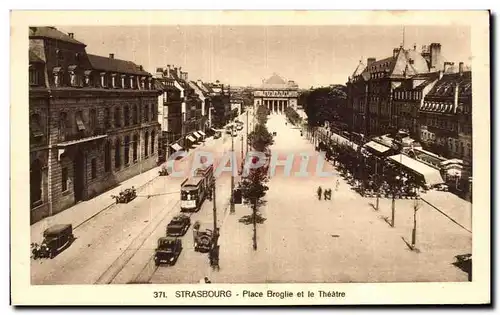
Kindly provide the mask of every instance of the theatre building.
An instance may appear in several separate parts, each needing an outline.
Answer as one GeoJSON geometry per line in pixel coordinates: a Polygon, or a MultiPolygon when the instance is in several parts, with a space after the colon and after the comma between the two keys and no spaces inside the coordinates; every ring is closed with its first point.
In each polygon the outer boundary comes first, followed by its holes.
{"type": "Polygon", "coordinates": [[[115,59],[113,53],[106,57],[87,54],[85,44],[76,40],[72,33],[66,34],[53,27],[30,27],[29,42],[29,108],[30,140],[30,198],[32,223],[61,211],[80,201],[86,200],[129,178],[154,167],[157,161],[159,125],[157,118],[157,92],[154,87],[151,75],[133,62],[115,59]]]}
{"type": "Polygon", "coordinates": [[[297,110],[298,86],[294,81],[287,81],[278,75],[274,74],[268,79],[263,81],[262,85],[254,91],[254,108],[263,105],[267,107],[271,113],[277,113],[284,114],[287,107],[291,107],[295,110],[297,110]]]}

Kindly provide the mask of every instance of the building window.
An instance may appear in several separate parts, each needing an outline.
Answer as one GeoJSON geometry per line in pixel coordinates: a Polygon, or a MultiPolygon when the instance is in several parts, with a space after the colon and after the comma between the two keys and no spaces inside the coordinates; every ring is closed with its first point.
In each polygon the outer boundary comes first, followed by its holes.
{"type": "Polygon", "coordinates": [[[97,177],[97,162],[96,158],[93,158],[91,161],[91,178],[94,179],[97,177]]]}
{"type": "Polygon", "coordinates": [[[130,119],[129,106],[127,105],[125,105],[124,110],[124,126],[128,126],[129,124],[130,119]]]}
{"type": "Polygon", "coordinates": [[[111,124],[111,115],[110,110],[109,108],[105,108],[104,113],[104,119],[105,127],[106,129],[110,129],[112,127],[111,124]]]}
{"type": "Polygon", "coordinates": [[[41,204],[42,194],[42,166],[40,161],[37,159],[32,162],[30,169],[30,197],[31,207],[35,207],[41,204]]]}
{"type": "Polygon", "coordinates": [[[145,158],[148,157],[149,138],[149,134],[147,130],[144,135],[144,156],[145,158]]]}
{"type": "Polygon", "coordinates": [[[144,118],[143,116],[144,122],[148,122],[149,120],[149,109],[148,105],[144,105],[143,110],[144,118]]]}
{"type": "Polygon", "coordinates": [[[89,123],[91,130],[95,130],[97,127],[97,112],[95,108],[91,108],[89,114],[89,123]]]}
{"type": "Polygon", "coordinates": [[[29,84],[32,85],[38,85],[38,71],[36,69],[32,68],[30,68],[29,71],[29,84]]]}
{"type": "Polygon", "coordinates": [[[154,105],[155,104],[150,104],[150,106],[151,116],[150,116],[152,121],[156,120],[156,109],[154,105]]]}
{"type": "Polygon", "coordinates": [[[39,142],[43,137],[44,134],[43,131],[41,123],[41,119],[39,114],[32,114],[30,118],[30,140],[35,143],[39,142]]]}
{"type": "Polygon", "coordinates": [[[79,132],[84,132],[85,130],[85,126],[83,120],[83,115],[81,111],[78,111],[75,115],[76,125],[77,123],[77,128],[79,132]]]}
{"type": "Polygon", "coordinates": [[[121,127],[120,107],[119,109],[118,105],[115,109],[114,118],[115,128],[117,128],[121,127]]]}
{"type": "Polygon", "coordinates": [[[132,106],[132,113],[133,125],[138,124],[138,112],[139,110],[138,105],[134,105],[136,106],[132,106]]]}
{"type": "Polygon", "coordinates": [[[120,152],[120,140],[118,137],[115,141],[115,169],[119,169],[121,165],[121,162],[120,157],[121,159],[120,152]]]}
{"type": "Polygon", "coordinates": [[[137,162],[138,154],[138,143],[139,141],[138,136],[136,133],[133,137],[133,161],[134,163],[137,162]]]}
{"type": "Polygon", "coordinates": [[[127,136],[125,136],[124,145],[124,162],[126,166],[129,164],[129,152],[130,138],[127,134],[127,136]]]}
{"type": "Polygon", "coordinates": [[[62,191],[64,192],[68,190],[68,171],[67,167],[63,167],[62,170],[62,191]]]}
{"type": "Polygon", "coordinates": [[[66,112],[62,112],[60,113],[59,122],[59,134],[63,139],[66,133],[68,124],[68,119],[67,114],[66,112]]]}
{"type": "Polygon", "coordinates": [[[155,130],[151,131],[151,154],[153,155],[155,152],[155,131],[153,131],[155,130]]]}
{"type": "Polygon", "coordinates": [[[111,145],[109,141],[107,141],[104,148],[105,158],[104,157],[105,165],[105,172],[107,172],[111,171],[111,145]]]}

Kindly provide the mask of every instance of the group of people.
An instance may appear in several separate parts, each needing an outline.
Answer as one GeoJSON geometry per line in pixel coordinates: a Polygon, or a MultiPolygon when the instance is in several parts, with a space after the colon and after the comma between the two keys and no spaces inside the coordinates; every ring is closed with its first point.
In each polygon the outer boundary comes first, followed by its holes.
{"type": "MultiPolygon", "coordinates": [[[[323,194],[323,199],[326,200],[331,200],[332,194],[332,189],[330,188],[322,190],[324,189],[320,186],[319,186],[317,190],[318,201],[319,200],[321,200],[323,194]]],[[[339,185],[340,185],[339,180],[337,180],[335,190],[338,191],[339,185]]]]}

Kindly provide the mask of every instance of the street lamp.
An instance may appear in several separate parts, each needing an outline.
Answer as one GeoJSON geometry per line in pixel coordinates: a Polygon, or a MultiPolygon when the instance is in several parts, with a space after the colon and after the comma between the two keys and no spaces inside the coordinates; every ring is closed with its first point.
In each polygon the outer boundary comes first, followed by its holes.
{"type": "MultiPolygon", "coordinates": [[[[234,176],[233,169],[231,169],[231,186],[230,205],[230,212],[232,215],[235,211],[234,198],[234,176]]],[[[232,124],[231,127],[231,156],[233,156],[234,152],[234,139],[233,135],[234,131],[234,124],[232,124]]]]}
{"type": "Polygon", "coordinates": [[[416,248],[416,233],[417,227],[416,214],[420,207],[420,204],[418,192],[418,188],[416,185],[415,190],[415,197],[413,209],[414,211],[414,223],[412,233],[412,240],[411,244],[412,250],[415,250],[416,248]]]}
{"type": "Polygon", "coordinates": [[[395,227],[395,199],[396,187],[399,183],[400,177],[396,175],[392,190],[392,204],[391,202],[392,213],[391,226],[394,227],[395,227]]]}

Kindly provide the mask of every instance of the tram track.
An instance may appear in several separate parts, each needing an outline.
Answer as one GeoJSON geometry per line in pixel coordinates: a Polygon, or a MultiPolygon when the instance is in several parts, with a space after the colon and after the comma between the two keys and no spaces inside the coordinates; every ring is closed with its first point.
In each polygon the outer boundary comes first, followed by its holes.
{"type": "Polygon", "coordinates": [[[166,207],[151,220],[151,222],[158,222],[155,224],[148,224],[134,239],[122,253],[99,277],[93,284],[110,284],[123,269],[151,235],[162,223],[167,220],[169,215],[175,210],[180,201],[178,200],[171,200],[166,207]]]}

